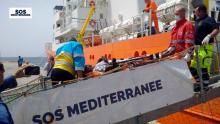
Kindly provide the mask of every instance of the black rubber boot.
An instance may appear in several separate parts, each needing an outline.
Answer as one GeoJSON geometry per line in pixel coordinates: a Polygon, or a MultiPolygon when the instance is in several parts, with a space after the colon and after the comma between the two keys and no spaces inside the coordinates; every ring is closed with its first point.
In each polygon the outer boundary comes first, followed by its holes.
{"type": "MultiPolygon", "coordinates": [[[[208,91],[209,89],[209,78],[208,69],[207,68],[203,68],[201,69],[202,73],[203,87],[204,91],[208,91]]],[[[194,84],[194,92],[200,92],[201,91],[200,80],[196,69],[194,68],[190,68],[190,70],[192,74],[192,76],[193,76],[197,83],[194,84]]]]}

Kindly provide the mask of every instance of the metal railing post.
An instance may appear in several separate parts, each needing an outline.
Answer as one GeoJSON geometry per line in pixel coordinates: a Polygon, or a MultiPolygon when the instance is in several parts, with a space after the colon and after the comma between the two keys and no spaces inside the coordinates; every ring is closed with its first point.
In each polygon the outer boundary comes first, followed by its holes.
{"type": "Polygon", "coordinates": [[[148,32],[148,36],[152,34],[152,29],[151,31],[152,27],[152,15],[151,17],[152,13],[152,10],[150,9],[148,17],[148,22],[149,20],[148,24],[149,24],[148,28],[149,26],[148,32]]]}
{"type": "Polygon", "coordinates": [[[94,33],[92,33],[92,48],[94,45],[94,33]]]}
{"type": "Polygon", "coordinates": [[[218,42],[216,37],[215,36],[216,45],[217,53],[218,67],[218,74],[220,74],[220,53],[219,42],[218,42]]]}
{"type": "Polygon", "coordinates": [[[134,17],[132,17],[132,21],[133,25],[132,25],[131,26],[131,30],[132,36],[134,39],[134,31],[133,26],[134,24],[135,26],[134,21],[134,17]]]}
{"type": "Polygon", "coordinates": [[[201,92],[202,95],[204,92],[203,83],[202,70],[201,72],[200,61],[199,54],[198,49],[199,51],[200,46],[195,46],[196,60],[197,66],[197,70],[200,82],[201,92]]]}
{"type": "Polygon", "coordinates": [[[144,28],[143,27],[143,21],[144,23],[143,19],[146,18],[144,16],[144,12],[141,16],[141,37],[143,37],[143,32],[144,28]]]}

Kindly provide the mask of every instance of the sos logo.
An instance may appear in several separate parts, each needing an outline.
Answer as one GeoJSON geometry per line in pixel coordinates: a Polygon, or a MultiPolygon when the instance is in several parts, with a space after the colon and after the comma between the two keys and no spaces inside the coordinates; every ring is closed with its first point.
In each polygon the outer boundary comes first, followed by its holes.
{"type": "Polygon", "coordinates": [[[17,10],[16,8],[15,13],[15,15],[22,16],[26,16],[26,10],[17,10]]]}
{"type": "Polygon", "coordinates": [[[50,112],[47,112],[42,115],[34,115],[32,119],[32,121],[36,124],[50,124],[54,122],[55,121],[60,121],[64,119],[64,114],[62,113],[62,109],[56,109],[54,113],[50,112]]]}
{"type": "Polygon", "coordinates": [[[32,8],[9,8],[9,18],[32,18],[32,8]]]}

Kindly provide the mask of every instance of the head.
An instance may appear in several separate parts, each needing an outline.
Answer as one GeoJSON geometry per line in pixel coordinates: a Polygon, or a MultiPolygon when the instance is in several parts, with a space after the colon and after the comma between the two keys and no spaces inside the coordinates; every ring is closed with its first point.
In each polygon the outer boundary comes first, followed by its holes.
{"type": "Polygon", "coordinates": [[[150,3],[152,1],[150,0],[144,0],[146,4],[150,3]]]}
{"type": "Polygon", "coordinates": [[[52,56],[51,55],[48,59],[48,63],[55,64],[54,57],[52,56]]]}
{"type": "Polygon", "coordinates": [[[116,59],[114,57],[112,60],[112,63],[116,63],[116,59]]]}
{"type": "Polygon", "coordinates": [[[177,6],[175,9],[175,17],[176,21],[179,21],[186,18],[186,8],[183,6],[177,6]]]}
{"type": "Polygon", "coordinates": [[[104,60],[101,58],[99,58],[97,62],[98,63],[99,63],[104,60]]]}
{"type": "Polygon", "coordinates": [[[112,63],[113,67],[117,67],[118,65],[117,61],[114,57],[112,60],[112,63]]]}
{"type": "Polygon", "coordinates": [[[18,58],[21,58],[21,56],[18,56],[18,58]]]}
{"type": "Polygon", "coordinates": [[[0,84],[2,84],[4,79],[4,75],[5,69],[4,71],[4,66],[0,61],[0,84]]]}
{"type": "Polygon", "coordinates": [[[200,18],[206,15],[207,15],[207,9],[205,5],[201,4],[202,5],[198,5],[195,10],[195,13],[196,17],[200,18]]]}
{"type": "Polygon", "coordinates": [[[69,41],[77,41],[77,39],[73,36],[72,36],[69,41]]]}
{"type": "Polygon", "coordinates": [[[104,56],[102,56],[102,60],[107,63],[109,63],[107,58],[104,56]]]}
{"type": "Polygon", "coordinates": [[[25,64],[28,65],[29,65],[29,61],[25,61],[25,64]]]}

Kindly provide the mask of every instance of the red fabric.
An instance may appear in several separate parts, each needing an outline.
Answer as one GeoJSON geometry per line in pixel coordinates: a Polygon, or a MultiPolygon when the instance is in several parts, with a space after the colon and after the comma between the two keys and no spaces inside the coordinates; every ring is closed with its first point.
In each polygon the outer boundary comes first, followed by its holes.
{"type": "Polygon", "coordinates": [[[181,52],[193,46],[194,45],[195,35],[195,28],[192,23],[186,20],[187,19],[182,19],[184,20],[181,20],[177,22],[175,27],[172,29],[171,38],[171,45],[169,46],[175,46],[176,50],[175,52],[177,52],[175,53],[181,52]]]}

